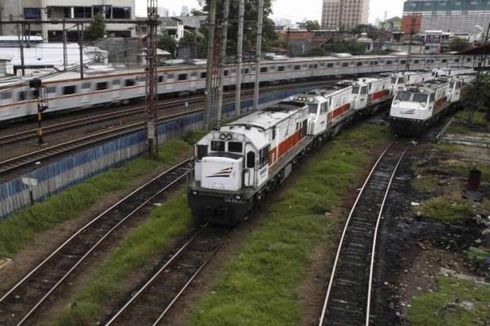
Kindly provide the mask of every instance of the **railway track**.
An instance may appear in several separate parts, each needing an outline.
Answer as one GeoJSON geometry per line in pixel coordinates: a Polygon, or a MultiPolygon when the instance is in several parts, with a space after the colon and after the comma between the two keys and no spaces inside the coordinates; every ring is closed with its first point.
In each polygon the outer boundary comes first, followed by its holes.
{"type": "Polygon", "coordinates": [[[104,243],[106,239],[123,225],[129,221],[147,214],[155,202],[159,200],[161,194],[168,191],[187,176],[191,160],[188,159],[161,174],[140,187],[86,224],[50,254],[28,273],[9,290],[0,297],[0,325],[21,325],[32,318],[47,299],[53,296],[55,292],[80,266],[88,257],[104,243]]]}
{"type": "MultiPolygon", "coordinates": [[[[0,162],[0,175],[6,174],[41,161],[51,159],[71,151],[78,150],[110,139],[146,129],[146,122],[139,122],[93,134],[77,139],[65,142],[55,145],[43,148],[36,151],[14,157],[0,162]]],[[[195,110],[161,117],[160,116],[159,121],[165,121],[202,111],[202,109],[195,110]]]]}
{"type": "MultiPolygon", "coordinates": [[[[46,135],[58,133],[75,128],[82,127],[96,123],[106,122],[143,114],[146,107],[144,104],[127,108],[122,107],[115,112],[111,112],[103,113],[97,112],[92,116],[76,119],[68,121],[45,125],[43,128],[43,134],[46,135]]],[[[37,128],[33,128],[4,135],[0,135],[0,146],[18,143],[37,138],[37,128]]],[[[182,108],[186,102],[190,105],[204,103],[203,95],[195,95],[195,96],[174,100],[166,101],[158,106],[158,111],[176,108],[182,108]]],[[[274,86],[264,87],[262,90],[272,92],[287,88],[292,86],[274,86]]],[[[326,83],[314,82],[300,83],[296,86],[320,85],[326,83]]],[[[226,93],[224,99],[233,99],[235,93],[226,93]]],[[[246,90],[241,94],[246,95],[252,94],[251,90],[246,90]]]]}
{"type": "Polygon", "coordinates": [[[320,318],[319,325],[368,325],[372,322],[371,309],[372,280],[373,276],[378,230],[390,189],[399,165],[407,152],[409,145],[393,142],[381,155],[373,167],[360,191],[347,219],[340,241],[331,274],[320,318]]]}
{"type": "Polygon", "coordinates": [[[214,228],[209,226],[205,226],[199,230],[176,251],[135,293],[131,295],[130,299],[121,306],[105,324],[106,326],[113,325],[156,325],[163,320],[171,308],[183,293],[211,259],[220,247],[227,232],[226,230],[214,228]]]}

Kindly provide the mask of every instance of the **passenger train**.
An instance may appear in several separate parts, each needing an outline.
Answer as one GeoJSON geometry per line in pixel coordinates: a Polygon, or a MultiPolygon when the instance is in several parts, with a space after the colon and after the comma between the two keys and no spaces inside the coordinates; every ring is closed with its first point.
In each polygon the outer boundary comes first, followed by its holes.
{"type": "MultiPolygon", "coordinates": [[[[54,112],[115,103],[120,103],[145,97],[145,75],[143,69],[128,69],[128,70],[108,72],[87,71],[84,79],[80,79],[79,74],[75,72],[67,72],[52,76],[34,76],[27,78],[10,78],[6,80],[0,80],[0,121],[26,117],[37,113],[37,104],[33,96],[33,90],[28,88],[29,78],[41,78],[46,89],[49,103],[48,112],[54,112]]],[[[371,56],[296,58],[263,61],[261,68],[261,82],[266,83],[281,82],[333,76],[351,76],[385,72],[404,71],[407,61],[406,56],[395,55],[371,56]]],[[[160,67],[158,71],[158,94],[184,94],[201,92],[205,89],[206,67],[201,66],[186,65],[174,67],[160,67]]],[[[473,67],[477,59],[472,56],[442,55],[413,55],[410,60],[412,69],[432,69],[436,67],[473,67]]],[[[243,66],[243,83],[253,83],[255,78],[255,68],[252,62],[243,66]]],[[[224,69],[225,85],[234,85],[236,78],[236,67],[231,65],[224,69]]],[[[359,105],[363,100],[363,94],[359,94],[359,105]]]]}

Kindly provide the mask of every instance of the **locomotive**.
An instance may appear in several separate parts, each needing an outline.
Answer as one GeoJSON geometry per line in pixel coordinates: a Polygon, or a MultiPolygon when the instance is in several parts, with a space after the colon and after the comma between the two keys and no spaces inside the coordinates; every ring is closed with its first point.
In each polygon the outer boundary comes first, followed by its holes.
{"type": "Polygon", "coordinates": [[[255,204],[274,186],[283,182],[291,173],[297,161],[314,147],[336,134],[357,116],[369,114],[373,108],[388,102],[391,98],[391,86],[386,83],[390,78],[382,77],[364,79],[341,83],[327,88],[292,97],[277,104],[247,116],[209,133],[195,145],[195,163],[188,189],[188,202],[194,216],[200,220],[217,224],[234,225],[247,218],[255,204]]]}

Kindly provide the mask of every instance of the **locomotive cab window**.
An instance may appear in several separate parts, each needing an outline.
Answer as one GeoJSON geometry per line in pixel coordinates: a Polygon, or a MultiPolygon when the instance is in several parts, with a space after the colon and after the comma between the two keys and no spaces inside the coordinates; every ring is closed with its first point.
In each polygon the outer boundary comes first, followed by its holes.
{"type": "Polygon", "coordinates": [[[225,142],[223,141],[212,141],[211,144],[211,150],[213,151],[224,152],[225,150],[225,142]]]}
{"type": "Polygon", "coordinates": [[[228,142],[228,152],[237,153],[242,153],[243,151],[243,144],[240,142],[228,142]]]}
{"type": "Polygon", "coordinates": [[[261,168],[265,166],[268,162],[268,159],[270,146],[267,147],[259,151],[259,168],[261,168]]]}
{"type": "Polygon", "coordinates": [[[368,94],[368,88],[367,86],[363,86],[361,89],[361,94],[363,95],[368,94]]]}
{"type": "Polygon", "coordinates": [[[202,160],[206,155],[207,157],[208,151],[208,146],[206,145],[198,145],[197,148],[197,160],[202,160]]]}

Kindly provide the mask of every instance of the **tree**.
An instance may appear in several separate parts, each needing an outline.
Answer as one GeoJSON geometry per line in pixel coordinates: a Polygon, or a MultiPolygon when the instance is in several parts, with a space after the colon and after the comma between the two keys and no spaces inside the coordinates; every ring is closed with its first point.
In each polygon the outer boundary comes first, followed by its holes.
{"type": "MultiPolygon", "coordinates": [[[[245,13],[244,22],[244,43],[243,48],[245,52],[250,51],[255,51],[257,25],[258,7],[258,0],[244,0],[245,13]]],[[[264,0],[264,8],[263,35],[262,45],[265,50],[269,49],[277,44],[278,37],[274,29],[275,26],[273,21],[268,18],[272,13],[272,4],[271,0],[264,0]]],[[[236,55],[236,45],[238,30],[238,1],[231,0],[230,3],[228,34],[228,47],[227,52],[232,55],[236,55]]],[[[217,7],[216,16],[218,21],[222,19],[223,9],[223,0],[217,0],[217,7]]],[[[200,0],[199,2],[203,11],[208,12],[209,8],[209,0],[200,0]]],[[[202,33],[207,36],[207,29],[203,28],[202,33]]]]}
{"type": "Polygon", "coordinates": [[[309,56],[314,57],[325,56],[326,54],[326,52],[324,48],[320,47],[318,48],[314,48],[306,55],[309,56]]]}
{"type": "Polygon", "coordinates": [[[353,55],[360,55],[365,54],[366,49],[365,45],[362,44],[354,41],[341,41],[337,43],[326,43],[322,45],[322,47],[325,51],[327,53],[349,53],[353,55]]]}
{"type": "Polygon", "coordinates": [[[470,47],[468,40],[458,37],[454,37],[456,38],[451,39],[449,45],[450,52],[451,51],[455,51],[459,52],[464,50],[470,47]]]}
{"type": "Polygon", "coordinates": [[[305,28],[307,31],[318,30],[320,29],[320,25],[318,21],[314,20],[307,20],[304,24],[305,28]]]}
{"type": "Polygon", "coordinates": [[[177,43],[175,39],[175,38],[168,34],[168,32],[164,31],[163,32],[158,41],[158,47],[162,49],[171,53],[172,57],[175,58],[177,47],[177,43]]]}
{"type": "Polygon", "coordinates": [[[95,15],[94,20],[86,30],[85,33],[85,39],[89,41],[95,41],[95,40],[103,38],[105,35],[105,29],[106,27],[103,15],[99,13],[95,15]]]}

